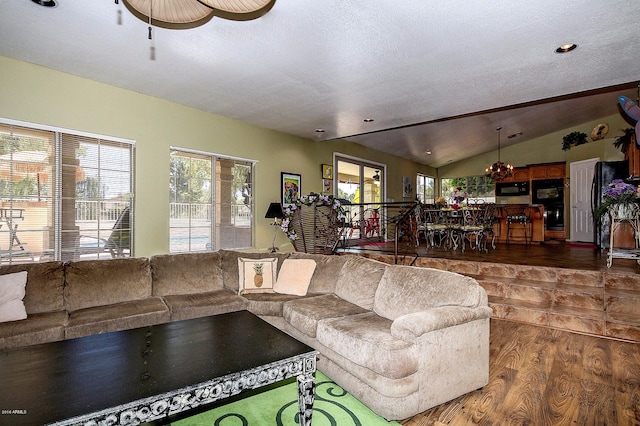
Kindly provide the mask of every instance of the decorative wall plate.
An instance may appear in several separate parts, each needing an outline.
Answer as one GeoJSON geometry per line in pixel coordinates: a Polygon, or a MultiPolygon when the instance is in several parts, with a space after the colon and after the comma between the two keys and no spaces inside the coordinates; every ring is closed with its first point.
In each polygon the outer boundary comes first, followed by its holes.
{"type": "Polygon", "coordinates": [[[599,124],[595,127],[594,128],[591,133],[591,139],[594,141],[600,140],[604,138],[605,138],[608,133],[609,129],[609,127],[607,123],[603,123],[599,124]]]}

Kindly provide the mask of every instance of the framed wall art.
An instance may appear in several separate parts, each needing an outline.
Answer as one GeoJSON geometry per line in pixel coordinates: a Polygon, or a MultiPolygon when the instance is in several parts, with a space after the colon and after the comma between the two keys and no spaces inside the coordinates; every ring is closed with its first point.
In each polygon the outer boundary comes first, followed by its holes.
{"type": "Polygon", "coordinates": [[[405,198],[409,198],[413,196],[413,186],[411,180],[411,178],[407,176],[403,176],[402,180],[403,184],[403,197],[405,198]]]}
{"type": "Polygon", "coordinates": [[[281,187],[282,205],[285,206],[293,204],[300,198],[301,194],[301,175],[292,173],[285,172],[281,172],[281,187]]]}
{"type": "Polygon", "coordinates": [[[326,193],[332,193],[333,189],[333,181],[334,180],[325,178],[324,180],[323,178],[323,192],[326,193]]]}
{"type": "Polygon", "coordinates": [[[333,166],[331,165],[326,164],[322,164],[322,178],[325,179],[333,179],[333,166]]]}

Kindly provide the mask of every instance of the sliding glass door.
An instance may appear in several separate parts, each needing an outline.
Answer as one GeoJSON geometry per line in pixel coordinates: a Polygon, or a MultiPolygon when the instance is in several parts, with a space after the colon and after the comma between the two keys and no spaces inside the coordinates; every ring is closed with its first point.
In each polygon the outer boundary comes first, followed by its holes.
{"type": "Polygon", "coordinates": [[[382,217],[381,204],[385,198],[384,191],[385,173],[386,167],[382,164],[378,164],[356,158],[336,155],[336,167],[337,175],[336,196],[350,204],[346,208],[351,224],[351,228],[348,235],[349,238],[366,238],[371,237],[384,238],[384,232],[380,218],[382,217]]]}

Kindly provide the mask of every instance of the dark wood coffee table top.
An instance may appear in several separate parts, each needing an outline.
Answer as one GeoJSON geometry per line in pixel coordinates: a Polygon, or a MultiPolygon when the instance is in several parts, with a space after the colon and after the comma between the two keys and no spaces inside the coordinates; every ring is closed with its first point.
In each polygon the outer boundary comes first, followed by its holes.
{"type": "Polygon", "coordinates": [[[315,370],[315,350],[291,337],[247,311],[232,313],[68,340],[0,351],[0,424],[41,424],[59,421],[121,405],[233,374],[313,352],[315,370]]]}

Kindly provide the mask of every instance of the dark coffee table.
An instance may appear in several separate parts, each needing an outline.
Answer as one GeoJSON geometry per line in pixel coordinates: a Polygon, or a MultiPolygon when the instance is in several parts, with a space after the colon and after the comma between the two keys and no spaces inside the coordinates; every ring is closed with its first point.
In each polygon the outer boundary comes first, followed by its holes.
{"type": "Polygon", "coordinates": [[[298,377],[298,396],[301,424],[310,425],[314,394],[317,351],[291,337],[247,311],[226,314],[68,340],[0,351],[0,424],[95,424],[102,421],[109,424],[134,424],[156,420],[253,389],[293,377],[298,377]]]}

